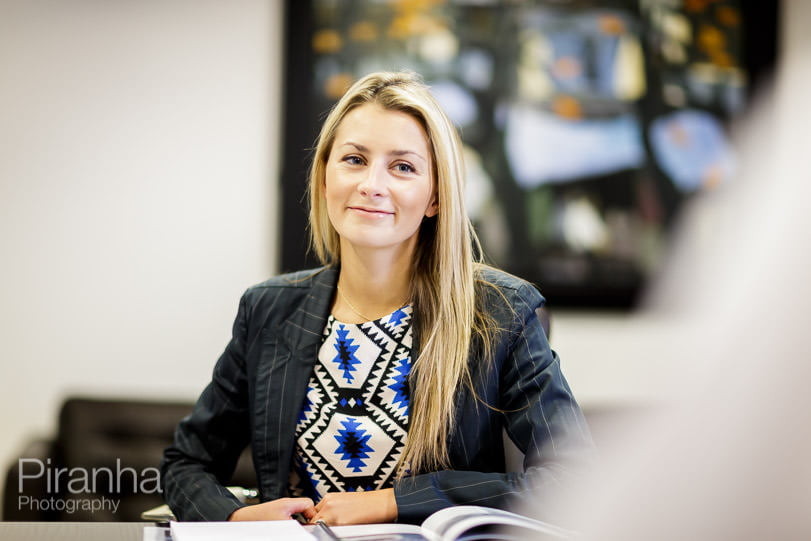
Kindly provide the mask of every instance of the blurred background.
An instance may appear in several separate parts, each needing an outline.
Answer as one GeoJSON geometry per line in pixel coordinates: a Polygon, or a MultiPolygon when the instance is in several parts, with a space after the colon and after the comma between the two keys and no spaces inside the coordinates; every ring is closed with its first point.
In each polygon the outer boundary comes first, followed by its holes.
{"type": "MultiPolygon", "coordinates": [[[[371,71],[406,67],[422,74],[463,135],[469,173],[468,208],[490,261],[543,286],[544,293],[554,306],[633,307],[651,274],[659,270],[679,208],[691,195],[718,187],[733,178],[736,160],[728,134],[729,124],[744,113],[753,92],[775,54],[776,3],[742,3],[737,0],[690,1],[650,0],[505,1],[355,0],[311,0],[289,4],[286,79],[285,108],[297,121],[285,121],[282,218],[285,230],[303,227],[306,216],[299,204],[310,145],[323,114],[356,78],[371,71]]],[[[299,242],[282,238],[282,267],[293,269],[312,263],[299,242]]]]}
{"type": "Polygon", "coordinates": [[[691,236],[714,236],[711,203],[703,214],[683,216],[680,210],[688,201],[735,189],[737,157],[731,128],[746,117],[757,90],[781,56],[801,46],[781,41],[778,19],[793,3],[693,0],[500,2],[191,0],[98,2],[91,0],[0,0],[0,346],[0,465],[11,465],[29,439],[54,435],[62,402],[72,396],[192,402],[202,389],[227,341],[241,291],[273,274],[307,265],[302,184],[318,121],[353,77],[374,69],[412,68],[423,73],[462,130],[470,163],[469,205],[491,260],[535,282],[548,299],[552,315],[551,340],[580,404],[592,409],[655,404],[670,383],[673,367],[657,361],[661,347],[679,348],[664,311],[647,308],[648,291],[669,260],[672,227],[686,219],[691,236]]]}

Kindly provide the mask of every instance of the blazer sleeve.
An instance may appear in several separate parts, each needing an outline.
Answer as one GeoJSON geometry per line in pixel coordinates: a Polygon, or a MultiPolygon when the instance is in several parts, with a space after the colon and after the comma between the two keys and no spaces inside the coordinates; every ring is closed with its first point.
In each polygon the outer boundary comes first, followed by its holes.
{"type": "Polygon", "coordinates": [[[199,398],[190,415],[183,419],[176,429],[173,444],[165,450],[161,466],[161,479],[164,499],[180,521],[224,521],[238,508],[244,505],[224,487],[233,473],[240,454],[249,442],[248,390],[245,357],[248,310],[247,294],[242,296],[231,339],[215,366],[212,379],[199,398]]]}
{"type": "MultiPolygon", "coordinates": [[[[533,506],[553,501],[577,477],[593,466],[594,446],[585,420],[561,371],[559,357],[550,348],[534,309],[543,306],[544,299],[532,285],[523,282],[510,300],[513,315],[511,329],[497,349],[494,369],[498,371],[499,412],[486,408],[488,415],[503,416],[501,424],[524,455],[524,472],[463,471],[463,468],[420,474],[397,481],[394,486],[400,522],[419,523],[432,513],[446,507],[463,504],[503,508],[511,508],[527,496],[532,496],[533,506]]],[[[553,516],[542,512],[537,516],[549,520],[553,516]]],[[[466,426],[458,426],[456,431],[464,431],[466,426]]],[[[493,444],[489,442],[480,442],[481,446],[493,444]]]]}

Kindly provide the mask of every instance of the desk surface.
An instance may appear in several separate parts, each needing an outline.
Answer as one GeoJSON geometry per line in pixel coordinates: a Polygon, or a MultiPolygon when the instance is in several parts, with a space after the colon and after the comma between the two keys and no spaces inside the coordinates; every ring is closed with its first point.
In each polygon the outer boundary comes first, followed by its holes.
{"type": "Polygon", "coordinates": [[[49,541],[53,540],[78,541],[143,541],[143,532],[145,525],[150,525],[144,522],[124,523],[102,522],[95,523],[91,522],[0,522],[0,539],[12,541],[49,541]]]}
{"type": "MultiPolygon", "coordinates": [[[[0,540],[5,541],[144,541],[144,527],[155,525],[148,522],[9,522],[0,522],[0,540]]],[[[325,537],[319,530],[309,526],[304,526],[320,541],[326,541],[325,537]]]]}

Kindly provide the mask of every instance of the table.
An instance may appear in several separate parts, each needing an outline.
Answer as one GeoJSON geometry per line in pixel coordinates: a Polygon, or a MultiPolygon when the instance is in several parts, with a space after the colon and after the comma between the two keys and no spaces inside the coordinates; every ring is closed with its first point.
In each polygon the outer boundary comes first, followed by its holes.
{"type": "Polygon", "coordinates": [[[145,526],[153,524],[142,522],[0,522],[0,539],[11,541],[111,541],[143,541],[143,531],[145,526]]]}
{"type": "MultiPolygon", "coordinates": [[[[0,521],[0,540],[5,541],[144,541],[144,528],[156,526],[151,522],[4,522],[0,521]]],[[[304,526],[320,541],[330,541],[322,532],[312,526],[304,526]]]]}

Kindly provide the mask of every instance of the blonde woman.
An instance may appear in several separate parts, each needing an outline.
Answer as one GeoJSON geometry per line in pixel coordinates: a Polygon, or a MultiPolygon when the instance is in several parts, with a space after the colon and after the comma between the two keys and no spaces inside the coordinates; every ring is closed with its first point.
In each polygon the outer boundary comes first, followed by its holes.
{"type": "Polygon", "coordinates": [[[333,525],[395,521],[418,522],[442,507],[470,503],[504,508],[531,490],[559,482],[567,460],[592,449],[589,432],[537,318],[543,299],[534,286],[476,261],[477,243],[463,204],[464,171],[457,132],[417,75],[408,73],[373,73],[356,82],[331,111],[321,130],[309,179],[311,245],[324,267],[280,276],[248,289],[241,300],[231,340],[191,415],[181,422],[161,467],[166,501],[181,520],[262,520],[288,518],[295,513],[333,525]],[[223,487],[245,445],[251,445],[262,503],[245,507],[223,487]],[[523,473],[505,473],[502,431],[525,453],[523,473]]]}

